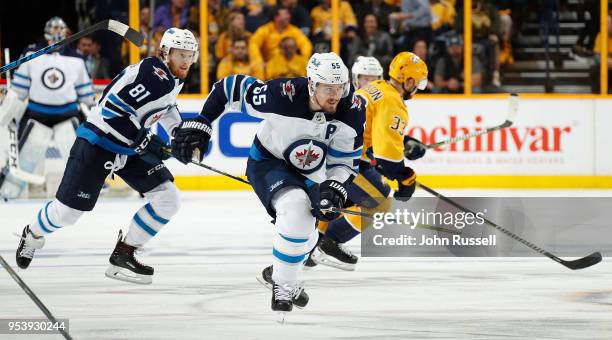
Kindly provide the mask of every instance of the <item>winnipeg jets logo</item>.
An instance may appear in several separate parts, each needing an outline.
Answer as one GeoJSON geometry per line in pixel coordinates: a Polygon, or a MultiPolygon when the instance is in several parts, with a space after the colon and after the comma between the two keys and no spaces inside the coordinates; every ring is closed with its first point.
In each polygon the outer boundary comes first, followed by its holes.
{"type": "Polygon", "coordinates": [[[59,69],[55,67],[50,68],[45,70],[42,75],[41,79],[44,86],[49,89],[54,90],[61,88],[65,82],[65,76],[63,72],[59,69]]]}
{"type": "Polygon", "coordinates": [[[285,160],[299,171],[299,172],[307,174],[315,172],[323,166],[326,155],[327,146],[323,143],[317,140],[307,139],[302,139],[293,143],[287,148],[283,154],[285,160]]]}
{"type": "Polygon", "coordinates": [[[313,147],[312,141],[308,146],[309,147],[305,148],[300,152],[301,151],[296,151],[295,157],[298,161],[298,165],[302,168],[310,167],[313,161],[315,161],[319,159],[320,155],[315,152],[312,147],[313,147]]]}
{"type": "Polygon", "coordinates": [[[362,103],[362,98],[357,95],[353,94],[352,103],[350,109],[361,109],[362,103]]]}
{"type": "Polygon", "coordinates": [[[153,74],[159,78],[161,82],[162,81],[165,79],[165,80],[169,80],[169,79],[166,72],[160,68],[153,66],[153,74]]]}
{"type": "Polygon", "coordinates": [[[281,87],[282,87],[281,93],[283,96],[287,96],[292,103],[293,101],[293,97],[295,94],[295,88],[293,84],[292,84],[290,80],[286,81],[288,82],[282,83],[281,87]]]}

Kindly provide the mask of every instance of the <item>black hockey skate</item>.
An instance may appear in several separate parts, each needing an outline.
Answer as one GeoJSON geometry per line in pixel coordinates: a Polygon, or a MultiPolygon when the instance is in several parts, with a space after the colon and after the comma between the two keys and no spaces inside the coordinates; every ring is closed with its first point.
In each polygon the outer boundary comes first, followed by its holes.
{"type": "Polygon", "coordinates": [[[133,255],[137,248],[123,242],[123,236],[122,231],[119,231],[118,241],[114,250],[109,259],[110,264],[105,273],[106,276],[110,278],[138,284],[151,284],[154,271],[152,267],[140,263],[133,255]]]}
{"type": "Polygon", "coordinates": [[[20,269],[24,269],[28,268],[33,258],[36,249],[40,249],[44,246],[45,240],[43,236],[37,237],[33,235],[28,226],[23,229],[18,247],[16,251],[16,262],[20,269]]]}
{"type": "MultiPolygon", "coordinates": [[[[295,288],[295,291],[292,300],[292,304],[299,308],[304,308],[307,304],[309,300],[309,296],[302,287],[295,288]]],[[[257,277],[257,280],[269,289],[272,290],[275,284],[272,278],[273,266],[268,266],[262,271],[261,276],[257,277]]]]}
{"type": "Polygon", "coordinates": [[[343,244],[339,243],[327,236],[325,236],[319,245],[314,250],[311,255],[312,260],[318,264],[325,265],[344,270],[351,271],[355,270],[355,266],[358,261],[358,257],[353,254],[343,244]]]}

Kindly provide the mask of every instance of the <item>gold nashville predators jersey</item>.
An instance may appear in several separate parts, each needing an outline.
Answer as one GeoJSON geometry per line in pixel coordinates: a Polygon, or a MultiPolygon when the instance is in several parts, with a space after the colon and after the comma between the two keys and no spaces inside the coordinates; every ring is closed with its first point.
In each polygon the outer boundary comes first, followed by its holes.
{"type": "Polygon", "coordinates": [[[391,162],[403,162],[404,156],[404,136],[408,120],[408,112],[400,93],[390,84],[383,80],[378,80],[370,83],[356,92],[367,99],[366,114],[366,127],[364,133],[364,140],[362,158],[369,161],[366,151],[371,148],[375,158],[385,160],[391,162]]]}

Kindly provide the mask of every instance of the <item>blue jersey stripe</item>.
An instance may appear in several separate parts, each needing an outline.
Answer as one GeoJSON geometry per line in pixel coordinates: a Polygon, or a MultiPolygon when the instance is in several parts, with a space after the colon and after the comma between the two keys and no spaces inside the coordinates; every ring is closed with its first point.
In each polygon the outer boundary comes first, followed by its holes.
{"type": "Polygon", "coordinates": [[[110,94],[107,99],[112,102],[114,105],[118,106],[123,109],[123,110],[132,114],[136,115],[136,111],[131,107],[114,94],[110,94]]]}
{"type": "Polygon", "coordinates": [[[93,92],[87,92],[89,93],[82,94],[78,94],[78,96],[79,98],[84,97],[93,96],[96,94],[93,92]]]}
{"type": "Polygon", "coordinates": [[[135,155],[136,153],[133,149],[123,146],[113,142],[106,137],[97,135],[95,132],[81,124],[77,130],[77,136],[85,139],[92,144],[97,145],[108,151],[118,154],[127,155],[135,155]]]}
{"type": "Polygon", "coordinates": [[[134,220],[138,226],[139,226],[150,235],[154,237],[157,233],[157,231],[152,228],[145,223],[139,216],[140,215],[136,214],[134,216],[134,220]]]}
{"type": "Polygon", "coordinates": [[[305,254],[294,256],[289,255],[282,253],[275,248],[273,248],[273,256],[285,262],[292,263],[299,263],[303,261],[304,260],[307,253],[305,254]]]}
{"type": "Polygon", "coordinates": [[[330,148],[328,150],[328,154],[333,157],[340,158],[345,158],[349,157],[351,158],[358,157],[362,154],[362,150],[361,148],[357,150],[350,152],[345,152],[330,148]]]}
{"type": "Polygon", "coordinates": [[[28,85],[22,85],[14,82],[14,81],[11,83],[11,87],[15,87],[24,89],[29,90],[30,86],[28,85]]]}
{"type": "Polygon", "coordinates": [[[92,85],[92,83],[90,82],[86,82],[88,83],[85,83],[75,86],[75,90],[76,88],[77,90],[84,87],[92,85]]]}
{"type": "Polygon", "coordinates": [[[167,219],[163,218],[156,214],[156,212],[155,212],[150,204],[148,204],[144,206],[146,210],[152,218],[158,222],[164,224],[166,224],[170,221],[167,219]]]}
{"type": "Polygon", "coordinates": [[[28,104],[28,109],[36,112],[48,114],[64,114],[75,111],[78,111],[78,103],[70,103],[63,105],[48,105],[36,103],[30,101],[28,104]]]}
{"type": "Polygon", "coordinates": [[[25,75],[17,72],[13,72],[14,76],[30,81],[31,81],[31,77],[25,75]]]}

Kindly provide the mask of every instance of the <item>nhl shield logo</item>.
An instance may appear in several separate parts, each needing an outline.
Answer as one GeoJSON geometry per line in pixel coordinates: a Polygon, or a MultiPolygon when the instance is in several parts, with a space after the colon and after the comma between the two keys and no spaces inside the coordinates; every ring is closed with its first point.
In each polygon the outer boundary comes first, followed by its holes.
{"type": "Polygon", "coordinates": [[[327,150],[327,146],[323,143],[319,141],[307,139],[299,140],[291,144],[284,153],[285,160],[300,172],[306,174],[312,173],[320,169],[324,162],[327,150]]]}
{"type": "Polygon", "coordinates": [[[287,96],[290,101],[293,102],[293,97],[295,94],[295,88],[291,81],[289,80],[286,82],[281,84],[282,90],[281,89],[281,93],[283,96],[287,96]]]}

